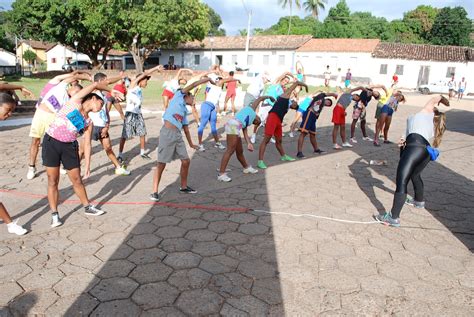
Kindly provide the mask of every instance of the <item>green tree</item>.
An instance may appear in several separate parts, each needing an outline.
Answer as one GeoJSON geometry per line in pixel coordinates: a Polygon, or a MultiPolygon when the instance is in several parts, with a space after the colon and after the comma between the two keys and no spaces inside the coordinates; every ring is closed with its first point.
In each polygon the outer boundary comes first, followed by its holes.
{"type": "Polygon", "coordinates": [[[428,5],[421,5],[413,10],[404,13],[403,21],[407,26],[411,33],[418,37],[420,42],[429,43],[429,35],[431,31],[432,27],[437,15],[438,15],[439,9],[433,7],[428,5]]]}
{"type": "Polygon", "coordinates": [[[11,52],[14,52],[14,44],[12,40],[8,35],[7,29],[6,26],[6,12],[2,11],[1,12],[2,8],[0,6],[0,48],[4,49],[11,52]]]}
{"type": "Polygon", "coordinates": [[[292,18],[292,14],[293,2],[297,8],[301,8],[301,4],[300,0],[278,0],[278,3],[282,5],[283,8],[289,7],[290,13],[288,26],[288,30],[287,34],[289,35],[291,31],[292,18]]]}
{"type": "Polygon", "coordinates": [[[224,36],[226,35],[226,31],[222,28],[219,27],[222,25],[222,20],[219,14],[207,4],[204,4],[208,11],[208,17],[210,24],[210,28],[209,35],[216,36],[224,36]]]}
{"type": "Polygon", "coordinates": [[[465,9],[461,7],[449,8],[451,7],[445,7],[440,10],[434,21],[430,34],[430,40],[432,44],[440,45],[444,45],[467,46],[471,45],[470,35],[473,31],[472,22],[468,17],[465,9]]]}
{"type": "Polygon", "coordinates": [[[37,54],[31,50],[27,49],[23,54],[23,59],[27,61],[30,65],[34,65],[34,63],[37,57],[37,54]]]}
{"type": "Polygon", "coordinates": [[[318,20],[319,14],[319,10],[322,9],[324,10],[325,8],[325,4],[327,4],[327,0],[305,0],[303,4],[304,9],[309,12],[311,12],[311,15],[317,20],[318,20]]]}
{"type": "MultiPolygon", "coordinates": [[[[318,22],[314,20],[311,16],[305,17],[307,18],[302,19],[295,15],[292,20],[292,25],[290,34],[295,35],[312,34],[315,26],[318,22]]],[[[265,30],[260,30],[259,34],[272,35],[281,35],[288,34],[288,27],[290,22],[290,17],[282,17],[276,24],[265,30]]]]}

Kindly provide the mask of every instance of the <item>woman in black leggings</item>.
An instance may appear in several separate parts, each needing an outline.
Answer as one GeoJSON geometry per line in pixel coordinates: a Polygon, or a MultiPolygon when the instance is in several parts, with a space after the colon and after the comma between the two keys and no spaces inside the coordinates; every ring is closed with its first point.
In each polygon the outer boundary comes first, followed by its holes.
{"type": "Polygon", "coordinates": [[[430,161],[430,156],[427,149],[432,139],[432,146],[436,148],[440,145],[442,136],[446,128],[446,118],[444,113],[439,112],[435,106],[441,103],[449,107],[449,102],[444,96],[439,96],[431,99],[425,106],[423,110],[416,114],[408,117],[407,122],[406,141],[402,138],[399,144],[401,148],[400,160],[397,168],[396,187],[391,212],[376,216],[377,220],[387,225],[398,227],[400,226],[400,213],[405,203],[420,208],[424,208],[424,186],[421,177],[421,173],[430,161]],[[407,201],[407,186],[410,179],[413,184],[415,195],[413,199],[407,201]]]}

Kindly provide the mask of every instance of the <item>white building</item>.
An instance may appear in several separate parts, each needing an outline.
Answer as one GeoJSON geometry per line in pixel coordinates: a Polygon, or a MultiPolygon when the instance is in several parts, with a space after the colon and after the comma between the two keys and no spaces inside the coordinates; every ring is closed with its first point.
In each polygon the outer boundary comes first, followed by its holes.
{"type": "Polygon", "coordinates": [[[16,69],[16,55],[1,48],[0,49],[0,75],[6,74],[15,73],[16,69]]]}

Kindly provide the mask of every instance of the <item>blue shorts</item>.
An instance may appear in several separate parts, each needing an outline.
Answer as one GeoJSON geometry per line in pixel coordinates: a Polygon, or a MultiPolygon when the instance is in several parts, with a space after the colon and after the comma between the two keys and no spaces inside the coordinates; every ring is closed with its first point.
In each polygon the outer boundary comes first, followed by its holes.
{"type": "Polygon", "coordinates": [[[316,134],[316,124],[317,118],[316,114],[312,111],[307,111],[303,113],[303,116],[301,124],[299,129],[300,131],[305,133],[316,134]]]}
{"type": "Polygon", "coordinates": [[[347,89],[350,85],[351,80],[345,80],[345,86],[347,89]]]}
{"type": "Polygon", "coordinates": [[[464,89],[460,88],[458,91],[458,93],[464,93],[464,89]]]}
{"type": "Polygon", "coordinates": [[[381,110],[381,114],[387,114],[388,117],[389,115],[389,117],[393,115],[394,111],[395,110],[387,105],[384,105],[381,110]]]}

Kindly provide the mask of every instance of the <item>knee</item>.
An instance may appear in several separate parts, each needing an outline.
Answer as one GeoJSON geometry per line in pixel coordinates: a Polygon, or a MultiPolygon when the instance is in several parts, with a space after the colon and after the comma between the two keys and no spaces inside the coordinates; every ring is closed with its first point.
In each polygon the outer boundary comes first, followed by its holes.
{"type": "Polygon", "coordinates": [[[49,176],[48,177],[48,185],[49,187],[53,187],[57,188],[58,186],[59,181],[59,177],[49,176]]]}
{"type": "Polygon", "coordinates": [[[71,182],[73,186],[82,186],[82,180],[80,175],[76,175],[78,176],[74,176],[70,177],[71,182]]]}

